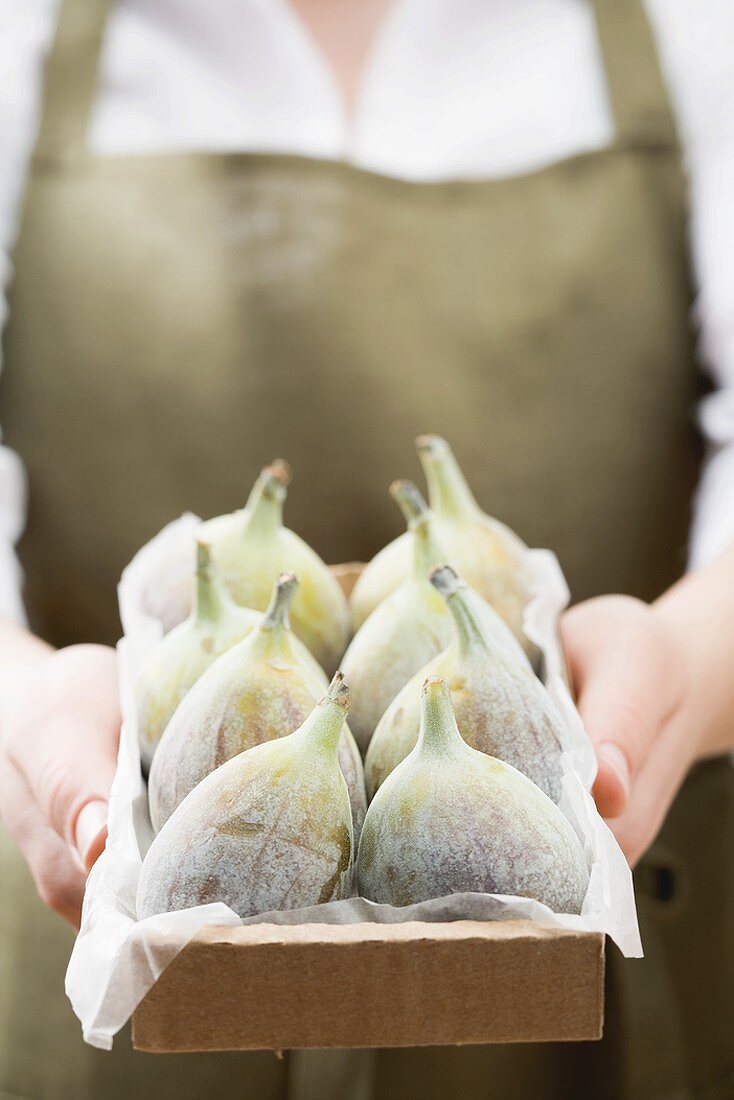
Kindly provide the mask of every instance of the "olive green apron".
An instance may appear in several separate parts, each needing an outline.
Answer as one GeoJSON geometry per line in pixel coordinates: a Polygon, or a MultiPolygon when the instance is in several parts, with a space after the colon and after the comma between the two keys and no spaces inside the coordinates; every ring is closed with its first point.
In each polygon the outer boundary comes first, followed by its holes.
{"type": "MultiPolygon", "coordinates": [[[[690,419],[695,392],[685,255],[683,183],[673,125],[639,0],[596,0],[617,134],[613,145],[514,179],[422,185],[390,179],[341,164],[295,157],[245,154],[96,157],[87,152],[85,138],[107,5],[103,0],[66,0],[48,69],[44,111],[15,259],[0,420],[28,467],[32,504],[22,552],[34,625],[56,643],[116,637],[115,584],[121,568],[142,542],[186,508],[208,515],[238,507],[261,463],[281,453],[295,468],[287,520],[331,561],[368,557],[401,526],[384,490],[395,476],[415,473],[412,436],[431,429],[450,438],[485,507],[512,525],[530,543],[556,549],[577,599],[613,589],[651,599],[681,571],[697,455],[690,419]]],[[[5,842],[0,853],[0,1097],[193,1097],[214,1086],[222,1097],[410,1100],[467,1096],[654,1100],[734,1095],[732,1040],[734,787],[731,767],[719,761],[696,769],[637,876],[646,960],[625,962],[612,950],[606,1036],[602,1043],[353,1053],[152,1057],[132,1053],[123,1036],[110,1056],[84,1047],[61,987],[70,936],[34,899],[27,875],[5,842]]]]}

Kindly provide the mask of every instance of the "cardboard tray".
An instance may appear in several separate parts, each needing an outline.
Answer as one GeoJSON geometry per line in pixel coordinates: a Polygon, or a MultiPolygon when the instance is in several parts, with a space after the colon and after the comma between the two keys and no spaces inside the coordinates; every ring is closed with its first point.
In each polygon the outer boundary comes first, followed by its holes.
{"type": "Polygon", "coordinates": [[[459,921],[450,923],[322,925],[257,925],[203,929],[166,969],[133,1015],[133,1043],[136,1049],[151,1052],[412,1046],[599,1039],[603,1029],[604,937],[600,934],[544,929],[525,921],[483,922],[459,921]]]}
{"type": "MultiPolygon", "coordinates": [[[[155,1052],[392,1047],[599,1039],[603,1028],[605,940],[602,934],[543,928],[531,922],[517,920],[492,922],[458,921],[448,923],[256,925],[236,927],[205,927],[168,965],[133,1015],[133,1044],[137,1050],[155,1052]]],[[[347,595],[358,577],[359,565],[333,567],[347,595]]]]}

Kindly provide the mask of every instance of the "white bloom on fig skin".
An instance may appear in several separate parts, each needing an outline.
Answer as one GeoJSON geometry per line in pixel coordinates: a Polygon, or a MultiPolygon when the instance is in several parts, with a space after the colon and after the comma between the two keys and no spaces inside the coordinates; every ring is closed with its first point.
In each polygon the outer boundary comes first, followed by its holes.
{"type": "Polygon", "coordinates": [[[462,739],[454,719],[449,691],[443,679],[430,677],[423,687],[421,729],[417,745],[384,782],[368,809],[359,848],[357,869],[359,894],[375,902],[403,906],[453,893],[472,892],[522,896],[540,901],[557,913],[580,913],[588,886],[588,868],[580,840],[561,811],[534,783],[511,766],[471,748],[462,739]]]}
{"type": "MultiPolygon", "coordinates": [[[[274,587],[270,607],[255,630],[211,665],[178,707],[162,737],[149,776],[149,805],[154,830],[159,830],[190,791],[210,773],[236,755],[256,745],[288,735],[301,725],[328,686],[323,671],[289,626],[289,610],[299,585],[294,574],[281,574],[274,587]]],[[[353,809],[355,833],[358,837],[367,806],[361,757],[348,727],[344,725],[339,744],[339,758],[348,786],[353,809]]]]}
{"type": "Polygon", "coordinates": [[[388,706],[408,680],[449,644],[452,631],[450,615],[443,600],[427,578],[432,567],[445,561],[445,553],[434,535],[434,522],[422,496],[410,481],[396,481],[391,488],[391,493],[405,515],[412,537],[413,564],[410,574],[398,587],[370,616],[356,634],[343,659],[342,666],[352,693],[350,727],[362,752],[366,751],[375,728],[388,706]]]}
{"type": "Polygon", "coordinates": [[[244,510],[210,520],[203,527],[204,536],[211,541],[214,558],[233,597],[239,604],[263,611],[268,605],[273,584],[280,572],[295,572],[300,580],[300,587],[292,607],[291,618],[294,631],[329,675],[334,671],[348,643],[351,631],[351,617],[346,599],[337,580],[325,564],[304,540],[283,525],[283,508],[291,471],[283,460],[276,460],[259,474],[244,510]]]}
{"type": "Polygon", "coordinates": [[[421,716],[421,687],[427,676],[440,676],[447,681],[460,735],[470,746],[512,765],[536,783],[555,803],[560,800],[563,769],[561,759],[565,736],[563,721],[512,632],[488,604],[459,578],[451,566],[441,566],[431,571],[430,581],[445,600],[454,620],[454,636],[448,648],[414,676],[391,703],[376,728],[366,756],[365,767],[369,793],[374,793],[395,767],[408,755],[418,740],[421,716]]]}
{"type": "Polygon", "coordinates": [[[208,544],[198,539],[196,571],[193,583],[192,611],[185,620],[166,634],[150,655],[136,683],[136,698],[141,755],[144,764],[149,765],[163,732],[180,702],[205,671],[219,656],[248,635],[261,621],[261,613],[237,605],[231,597],[213,565],[208,544]]]}
{"type": "Polygon", "coordinates": [[[212,773],[187,796],[156,837],[144,861],[138,885],[137,918],[222,901],[243,917],[275,910],[294,909],[349,897],[352,885],[353,841],[351,813],[346,785],[339,766],[338,744],[348,709],[348,690],[338,672],[327,692],[300,728],[286,737],[256,746],[233,758],[212,773]]]}
{"type": "MultiPolygon", "coordinates": [[[[428,484],[428,499],[435,523],[436,538],[444,548],[445,556],[469,585],[491,604],[513,631],[533,660],[538,656],[522,630],[523,612],[531,596],[532,578],[526,561],[527,547],[508,527],[483,512],[476,501],[446,440],[436,435],[424,435],[417,438],[416,447],[428,484]]],[[[376,607],[380,605],[409,574],[411,566],[411,538],[408,532],[384,547],[366,567],[355,586],[350,599],[355,628],[359,628],[376,607]]]]}

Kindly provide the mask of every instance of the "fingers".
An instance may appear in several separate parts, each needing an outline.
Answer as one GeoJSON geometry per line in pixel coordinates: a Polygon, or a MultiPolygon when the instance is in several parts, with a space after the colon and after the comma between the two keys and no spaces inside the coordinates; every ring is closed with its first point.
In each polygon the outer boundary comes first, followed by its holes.
{"type": "Polygon", "coordinates": [[[115,770],[119,723],[115,651],[96,646],[77,646],[51,655],[39,668],[32,681],[14,699],[6,712],[0,772],[0,804],[3,820],[27,862],[40,895],[46,904],[78,928],[86,874],[105,845],[107,800],[115,770]]]}
{"type": "Polygon", "coordinates": [[[61,915],[77,930],[80,922],[85,878],[79,865],[69,848],[47,824],[35,803],[27,785],[14,767],[7,763],[0,771],[0,809],[3,822],[28,866],[40,897],[48,907],[61,915]]]}
{"type": "Polygon", "coordinates": [[[74,829],[74,846],[79,855],[86,872],[89,872],[104,848],[107,837],[107,826],[108,806],[106,801],[100,800],[94,800],[86,803],[79,812],[74,829]]]}
{"type": "Polygon", "coordinates": [[[120,718],[117,700],[117,677],[114,651],[98,646],[77,646],[54,654],[46,664],[42,683],[35,685],[35,690],[25,693],[18,712],[11,716],[11,731],[6,740],[7,755],[25,784],[45,824],[67,845],[77,849],[83,866],[89,867],[103,847],[107,800],[115,770],[120,718]]]}
{"type": "Polygon", "coordinates": [[[623,814],[609,823],[621,847],[631,866],[635,865],[653,841],[662,826],[671,805],[684,780],[691,763],[688,724],[682,720],[669,723],[661,737],[657,740],[636,779],[629,802],[623,814]]]}
{"type": "Polygon", "coordinates": [[[675,676],[675,661],[666,637],[645,604],[624,597],[608,597],[579,605],[566,616],[563,625],[563,635],[578,696],[577,703],[582,719],[597,752],[598,770],[594,793],[600,813],[607,818],[616,818],[627,810],[639,774],[647,761],[661,731],[678,703],[682,686],[675,676]]]}
{"type": "Polygon", "coordinates": [[[580,714],[597,752],[598,772],[593,792],[602,816],[614,817],[623,812],[629,801],[633,779],[640,769],[659,730],[659,715],[655,699],[650,699],[647,671],[643,663],[633,661],[621,654],[585,683],[578,700],[580,714]]]}

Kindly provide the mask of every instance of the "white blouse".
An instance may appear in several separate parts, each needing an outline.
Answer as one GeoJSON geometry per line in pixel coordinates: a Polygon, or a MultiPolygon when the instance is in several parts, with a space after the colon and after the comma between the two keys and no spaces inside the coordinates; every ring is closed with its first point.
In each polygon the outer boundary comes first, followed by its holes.
{"type": "MultiPolygon", "coordinates": [[[[513,176],[610,143],[613,124],[593,9],[583,0],[395,0],[373,45],[353,113],[347,114],[339,89],[319,48],[286,0],[117,0],[109,16],[88,140],[97,154],[153,154],[169,150],[268,151],[347,160],[364,168],[411,180],[513,176]]],[[[708,459],[696,497],[690,561],[694,567],[713,559],[734,536],[734,3],[730,0],[645,0],[683,140],[690,187],[692,253],[698,293],[693,317],[700,333],[700,359],[717,387],[701,404],[700,420],[708,445],[708,459]]],[[[24,180],[36,131],[44,59],[54,33],[58,0],[0,0],[0,291],[11,273],[8,256],[15,233],[24,180]]],[[[22,530],[24,503],[23,467],[7,448],[0,448],[0,614],[21,615],[12,544],[22,530]]],[[[0,295],[0,324],[5,319],[6,303],[0,295]]]]}

